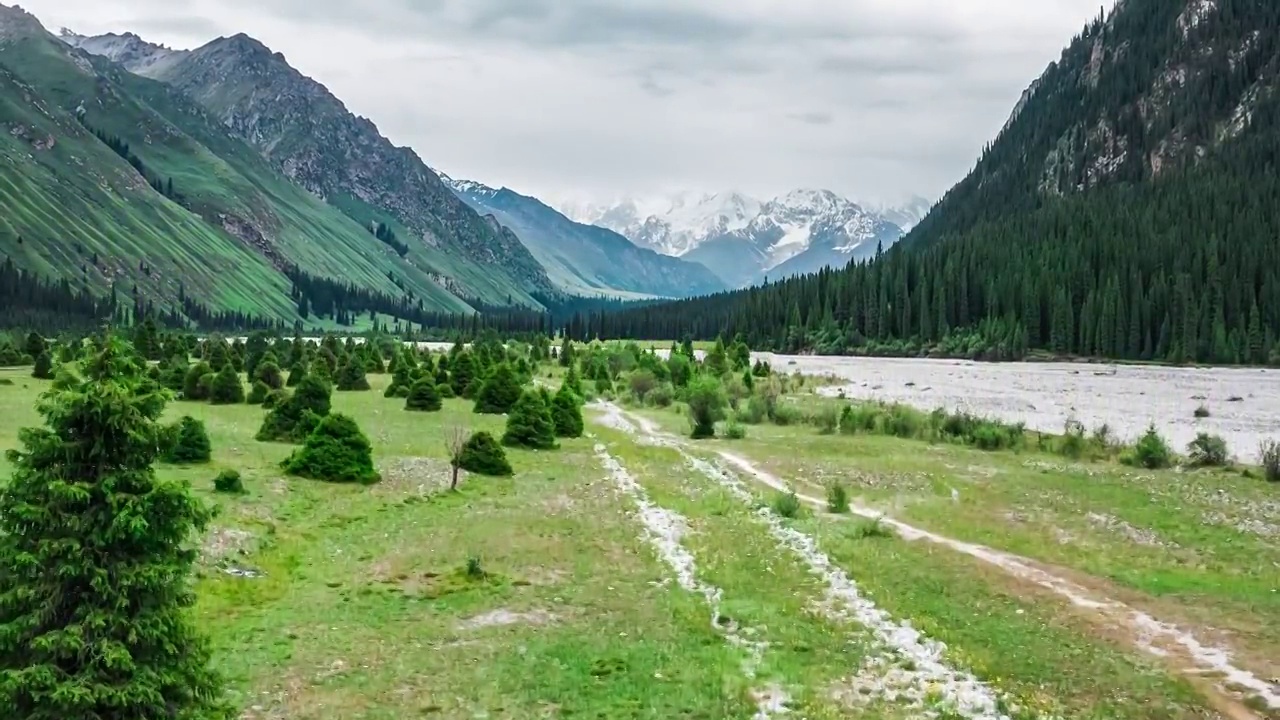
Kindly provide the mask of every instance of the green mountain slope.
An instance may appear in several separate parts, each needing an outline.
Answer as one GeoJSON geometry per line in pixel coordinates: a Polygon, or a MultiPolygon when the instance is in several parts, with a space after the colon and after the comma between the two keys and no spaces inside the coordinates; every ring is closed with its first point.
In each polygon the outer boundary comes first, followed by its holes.
{"type": "Polygon", "coordinates": [[[1280,3],[1251,0],[1124,0],[1109,16],[1093,22],[1029,89],[999,136],[962,180],[905,239],[878,261],[653,311],[599,316],[588,330],[605,336],[672,337],[743,332],[756,344],[787,350],[1014,358],[1035,350],[1061,355],[1230,363],[1280,362],[1280,140],[1280,3]]]}
{"type": "Polygon", "coordinates": [[[574,222],[540,201],[505,188],[497,190],[473,181],[456,181],[441,175],[445,183],[480,214],[492,215],[503,225],[511,228],[562,289],[576,295],[622,297],[687,297],[725,290],[725,284],[704,266],[638,247],[621,235],[603,228],[574,222]]]}
{"type": "Polygon", "coordinates": [[[369,120],[355,116],[322,85],[292,68],[283,56],[244,35],[218,39],[192,51],[173,51],[149,44],[132,35],[67,39],[85,49],[118,61],[134,73],[161,81],[194,99],[223,125],[255,148],[282,174],[362,224],[384,223],[409,249],[404,261],[437,278],[455,294],[493,304],[518,303],[538,305],[533,296],[559,295],[545,271],[517,238],[499,232],[452,193],[411,149],[392,146],[369,120]]]}

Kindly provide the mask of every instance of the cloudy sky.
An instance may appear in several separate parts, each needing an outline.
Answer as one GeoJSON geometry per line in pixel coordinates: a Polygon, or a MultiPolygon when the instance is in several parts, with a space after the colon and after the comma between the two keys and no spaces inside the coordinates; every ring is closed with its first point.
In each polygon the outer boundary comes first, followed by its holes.
{"type": "Polygon", "coordinates": [[[356,113],[372,118],[393,142],[412,146],[430,164],[451,174],[554,199],[597,199],[681,190],[737,190],[767,197],[797,187],[824,187],[867,201],[894,200],[911,192],[935,198],[966,173],[984,143],[994,137],[1022,91],[1083,25],[1113,0],[362,0],[20,0],[53,31],[64,25],[83,34],[130,31],[172,47],[194,47],[218,36],[246,32],[283,54],[296,68],[324,83],[356,113]]]}

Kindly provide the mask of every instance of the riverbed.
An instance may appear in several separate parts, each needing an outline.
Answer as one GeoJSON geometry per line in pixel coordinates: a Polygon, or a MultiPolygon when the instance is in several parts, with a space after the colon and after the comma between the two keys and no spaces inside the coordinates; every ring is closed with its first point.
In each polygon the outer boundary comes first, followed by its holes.
{"type": "Polygon", "coordinates": [[[1061,433],[1068,418],[1076,418],[1090,431],[1105,423],[1120,439],[1135,440],[1152,423],[1179,453],[1200,431],[1220,435],[1240,461],[1255,462],[1263,439],[1280,439],[1280,370],[1248,368],[1199,368],[1061,363],[984,363],[948,360],[759,355],[778,371],[837,376],[848,383],[821,390],[825,394],[905,403],[928,411],[940,407],[1021,423],[1036,430],[1061,433]],[[1209,409],[1209,418],[1195,418],[1199,406],[1209,409]]]}

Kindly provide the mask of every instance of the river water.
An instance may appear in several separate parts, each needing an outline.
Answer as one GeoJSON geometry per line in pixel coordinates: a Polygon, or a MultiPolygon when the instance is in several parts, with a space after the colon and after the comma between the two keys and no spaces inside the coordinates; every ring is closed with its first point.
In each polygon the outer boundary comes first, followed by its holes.
{"type": "Polygon", "coordinates": [[[1280,369],[1188,368],[1060,363],[982,363],[948,360],[789,356],[760,353],[759,358],[769,361],[777,371],[836,376],[848,384],[821,390],[825,394],[899,402],[927,410],[942,407],[1013,422],[1023,422],[1031,429],[1060,433],[1071,416],[1091,430],[1105,422],[1122,439],[1135,440],[1152,423],[1178,452],[1201,431],[1223,436],[1231,450],[1241,461],[1256,461],[1261,440],[1280,439],[1280,369]],[[1208,408],[1211,416],[1199,420],[1193,415],[1200,404],[1208,408]]]}

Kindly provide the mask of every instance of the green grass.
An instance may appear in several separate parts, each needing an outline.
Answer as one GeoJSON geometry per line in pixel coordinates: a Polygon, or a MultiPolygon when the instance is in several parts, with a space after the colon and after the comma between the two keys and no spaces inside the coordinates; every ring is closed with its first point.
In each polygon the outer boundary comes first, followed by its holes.
{"type": "MultiPolygon", "coordinates": [[[[850,681],[878,651],[863,628],[833,621],[817,609],[826,586],[773,538],[756,513],[774,494],[760,487],[753,508],[686,463],[683,454],[589,422],[594,438],[563,440],[557,452],[508,451],[517,474],[508,480],[465,476],[458,492],[449,493],[444,434],[454,425],[501,434],[502,417],[472,414],[470,400],[449,400],[441,413],[407,413],[401,401],[381,397],[388,377],[375,375],[371,392],[334,393],[334,410],[354,416],[369,437],[384,481],[368,488],[283,477],[277,465],[293,447],[252,441],[264,411],[255,407],[171,402],[165,420],[189,414],[204,421],[214,444],[214,462],[196,467],[157,466],[162,477],[185,479],[221,512],[204,538],[196,615],[214,641],[215,659],[247,717],[360,718],[444,717],[749,718],[755,711],[752,689],[785,688],[794,717],[907,720],[920,712],[893,702],[851,703],[850,681]],[[744,650],[728,645],[701,596],[681,590],[644,535],[631,500],[619,494],[592,447],[600,441],[657,505],[685,518],[680,543],[696,559],[696,579],[720,589],[722,613],[766,645],[754,680],[743,675],[744,650]],[[212,480],[222,468],[241,471],[248,493],[242,496],[214,495],[212,480]],[[259,572],[259,578],[234,577],[227,568],[259,572]]],[[[1149,493],[1207,484],[1207,494],[1249,497],[1255,486],[1222,474],[1140,474],[1106,465],[1050,467],[1057,457],[980,451],[884,437],[821,436],[810,426],[752,426],[745,441],[697,443],[696,456],[728,447],[822,498],[821,479],[846,481],[854,500],[923,526],[1096,574],[1130,601],[1196,624],[1195,602],[1219,611],[1212,624],[1229,630],[1240,661],[1265,670],[1271,640],[1276,614],[1257,577],[1276,549],[1233,545],[1220,529],[1182,527],[1195,491],[1152,502],[1149,493]],[[1177,553],[1136,545],[1112,529],[1067,520],[1087,507],[1150,526],[1211,562],[1184,566],[1177,553]],[[1082,541],[1062,548],[1043,534],[1060,523],[1082,541]],[[1159,594],[1157,577],[1180,579],[1176,588],[1159,594]],[[1027,519],[998,519],[1016,507],[1027,519]]],[[[810,536],[879,608],[947,644],[946,663],[972,672],[996,691],[1015,718],[1215,718],[1208,701],[1186,678],[1101,629],[1055,594],[1021,585],[990,566],[942,547],[867,531],[867,522],[817,511],[787,523],[810,536]]],[[[17,428],[39,424],[33,405],[46,383],[17,368],[0,371],[14,385],[0,385],[0,450],[17,447],[17,428]]],[[[673,411],[645,412],[674,431],[686,431],[685,419],[673,411]]]]}

